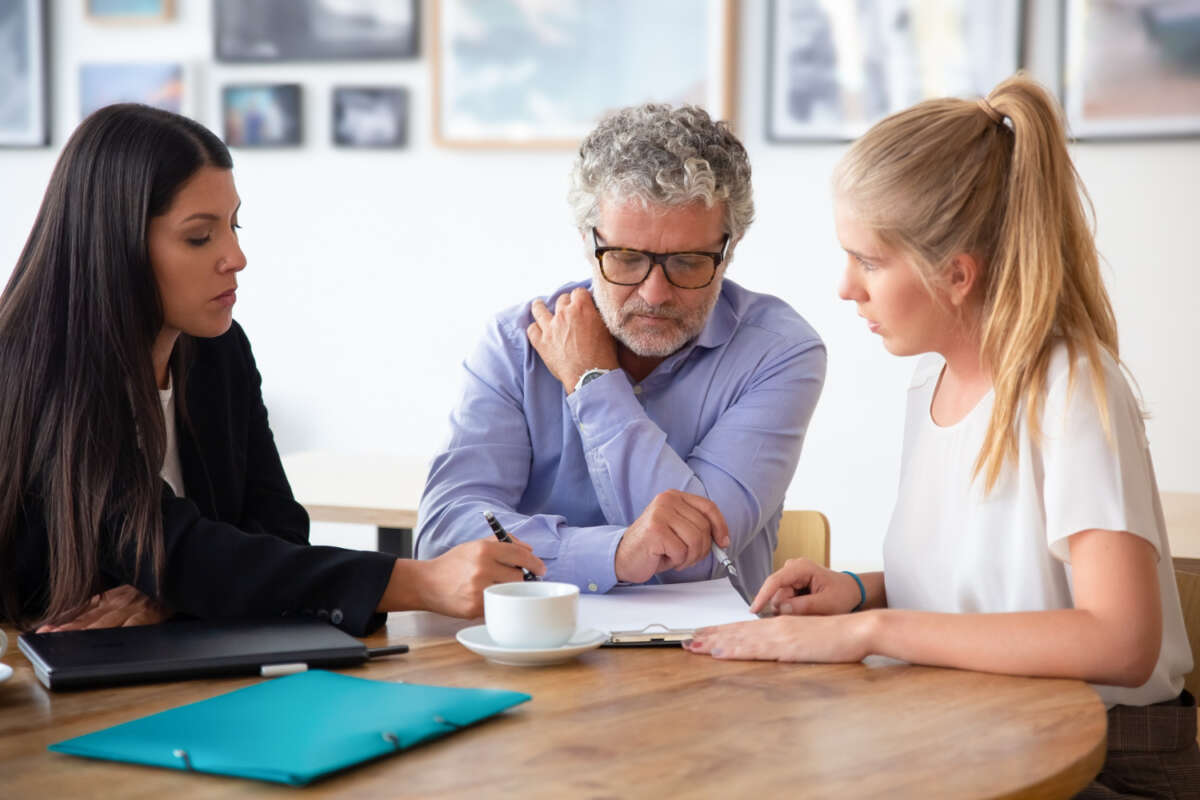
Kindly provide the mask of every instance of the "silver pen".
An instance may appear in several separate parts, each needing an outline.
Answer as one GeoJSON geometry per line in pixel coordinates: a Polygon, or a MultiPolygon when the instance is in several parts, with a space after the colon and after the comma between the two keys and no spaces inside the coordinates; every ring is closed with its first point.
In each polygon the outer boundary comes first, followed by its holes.
{"type": "Polygon", "coordinates": [[[715,539],[711,545],[711,551],[721,565],[727,569],[728,573],[734,576],[738,575],[737,569],[733,564],[724,550],[716,544],[715,539]]]}

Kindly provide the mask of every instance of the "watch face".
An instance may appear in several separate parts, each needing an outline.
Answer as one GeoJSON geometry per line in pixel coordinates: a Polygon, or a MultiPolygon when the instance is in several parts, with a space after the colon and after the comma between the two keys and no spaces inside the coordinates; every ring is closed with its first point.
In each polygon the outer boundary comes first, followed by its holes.
{"type": "Polygon", "coordinates": [[[580,384],[581,386],[585,385],[607,373],[607,370],[593,369],[585,373],[582,377],[580,384]]]}

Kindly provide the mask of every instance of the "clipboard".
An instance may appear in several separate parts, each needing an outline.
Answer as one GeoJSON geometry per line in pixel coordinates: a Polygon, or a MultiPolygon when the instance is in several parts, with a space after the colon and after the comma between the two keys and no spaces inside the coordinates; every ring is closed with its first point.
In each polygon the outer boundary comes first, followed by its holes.
{"type": "Polygon", "coordinates": [[[694,636],[694,629],[673,629],[658,623],[652,623],[640,629],[634,630],[615,630],[610,632],[610,638],[600,646],[604,647],[681,647],[683,641],[690,639],[694,636]]]}

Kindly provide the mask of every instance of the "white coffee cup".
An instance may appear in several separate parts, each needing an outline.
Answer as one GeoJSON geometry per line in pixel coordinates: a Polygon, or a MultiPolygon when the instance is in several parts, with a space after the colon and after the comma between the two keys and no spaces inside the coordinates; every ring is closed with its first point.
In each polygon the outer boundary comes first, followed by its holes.
{"type": "Polygon", "coordinates": [[[566,643],[576,630],[579,594],[578,586],[557,582],[531,581],[496,584],[484,589],[484,604],[486,628],[491,639],[500,646],[524,649],[545,649],[557,647],[566,643]]]}

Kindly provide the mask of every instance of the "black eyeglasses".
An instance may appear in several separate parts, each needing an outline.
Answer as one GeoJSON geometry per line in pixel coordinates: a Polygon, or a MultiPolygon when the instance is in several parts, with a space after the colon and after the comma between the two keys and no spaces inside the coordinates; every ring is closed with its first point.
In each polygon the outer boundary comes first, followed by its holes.
{"type": "Polygon", "coordinates": [[[717,269],[725,258],[729,237],[728,232],[724,236],[720,252],[688,252],[660,253],[619,247],[599,246],[597,230],[593,226],[592,230],[596,257],[603,277],[611,283],[628,286],[640,284],[647,279],[655,264],[661,265],[666,279],[674,286],[685,289],[698,289],[708,286],[715,277],[717,269]]]}

